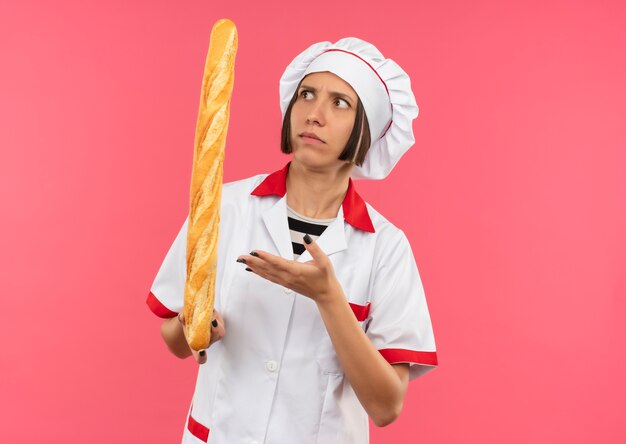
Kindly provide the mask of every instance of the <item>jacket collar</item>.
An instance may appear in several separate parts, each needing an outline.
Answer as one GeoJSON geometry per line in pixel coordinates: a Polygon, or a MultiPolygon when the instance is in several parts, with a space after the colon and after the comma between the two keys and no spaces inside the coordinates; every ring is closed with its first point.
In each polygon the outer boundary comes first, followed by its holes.
{"type": "MultiPolygon", "coordinates": [[[[354,227],[363,231],[370,232],[376,232],[367,210],[365,202],[356,191],[351,178],[350,178],[346,195],[343,200],[342,207],[344,220],[354,227]]],[[[275,195],[280,197],[284,197],[286,193],[286,180],[290,162],[288,162],[286,166],[280,170],[270,174],[253,190],[251,194],[257,196],[262,196],[275,195]]]]}

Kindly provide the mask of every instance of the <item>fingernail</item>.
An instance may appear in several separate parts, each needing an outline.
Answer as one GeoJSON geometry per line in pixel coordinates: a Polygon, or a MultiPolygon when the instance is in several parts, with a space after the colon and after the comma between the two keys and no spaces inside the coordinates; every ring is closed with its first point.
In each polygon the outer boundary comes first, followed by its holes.
{"type": "Polygon", "coordinates": [[[238,258],[236,261],[237,262],[246,264],[244,263],[246,263],[245,259],[241,258],[238,258]]]}
{"type": "Polygon", "coordinates": [[[212,326],[215,327],[219,326],[218,325],[218,323],[216,319],[215,318],[212,322],[212,326]]]}
{"type": "Polygon", "coordinates": [[[203,350],[202,349],[199,353],[200,356],[203,357],[205,356],[205,351],[203,350]]]}
{"type": "Polygon", "coordinates": [[[252,256],[259,257],[258,253],[257,253],[253,251],[254,252],[250,252],[251,257],[252,256]]]}
{"type": "Polygon", "coordinates": [[[311,244],[312,240],[312,238],[307,234],[306,233],[303,239],[306,244],[311,244]]]}
{"type": "Polygon", "coordinates": [[[251,272],[253,271],[249,268],[247,266],[245,270],[251,272]]]}

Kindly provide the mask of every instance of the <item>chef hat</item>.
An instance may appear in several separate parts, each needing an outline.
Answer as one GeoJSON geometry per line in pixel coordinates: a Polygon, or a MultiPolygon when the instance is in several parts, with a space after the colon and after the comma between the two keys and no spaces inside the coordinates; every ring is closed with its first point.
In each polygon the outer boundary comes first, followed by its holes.
{"type": "Polygon", "coordinates": [[[410,86],[410,79],[403,69],[391,59],[387,59],[371,44],[357,38],[350,37],[339,40],[335,43],[323,42],[314,44],[296,57],[286,69],[280,81],[280,99],[283,118],[298,85],[304,76],[310,73],[328,71],[338,76],[350,84],[360,98],[368,119],[372,142],[362,166],[356,166],[351,176],[356,179],[382,179],[387,176],[402,156],[414,143],[412,120],[418,116],[418,108],[410,86]]]}

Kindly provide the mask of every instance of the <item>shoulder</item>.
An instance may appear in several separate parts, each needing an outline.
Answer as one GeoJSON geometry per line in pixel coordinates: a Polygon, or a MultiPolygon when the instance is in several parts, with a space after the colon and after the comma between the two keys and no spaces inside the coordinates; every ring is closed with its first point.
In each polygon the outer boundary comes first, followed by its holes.
{"type": "Polygon", "coordinates": [[[404,233],[400,228],[395,225],[379,212],[370,204],[366,202],[366,207],[370,218],[374,227],[377,240],[377,242],[389,243],[393,244],[399,242],[407,241],[404,233]]]}
{"type": "Polygon", "coordinates": [[[224,183],[222,187],[222,208],[234,205],[243,204],[252,200],[253,196],[251,194],[269,174],[265,173],[230,182],[224,183]]]}
{"type": "Polygon", "coordinates": [[[374,263],[377,268],[385,267],[402,260],[412,255],[412,251],[411,246],[407,237],[401,229],[395,225],[368,203],[366,203],[367,210],[375,230],[371,239],[374,243],[374,263]]]}
{"type": "Polygon", "coordinates": [[[269,174],[260,174],[234,181],[224,183],[222,187],[221,200],[221,206],[222,216],[227,217],[238,217],[243,215],[254,201],[254,197],[252,193],[269,174]]]}
{"type": "Polygon", "coordinates": [[[240,195],[250,194],[269,174],[265,173],[238,180],[229,182],[223,184],[222,191],[223,195],[233,196],[240,195]]]}

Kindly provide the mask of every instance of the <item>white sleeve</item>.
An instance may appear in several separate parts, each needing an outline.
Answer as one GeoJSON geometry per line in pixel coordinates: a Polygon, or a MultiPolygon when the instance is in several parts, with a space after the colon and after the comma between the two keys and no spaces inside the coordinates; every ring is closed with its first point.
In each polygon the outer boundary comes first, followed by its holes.
{"type": "Polygon", "coordinates": [[[162,318],[170,318],[175,316],[182,310],[184,303],[184,290],[186,275],[186,249],[188,222],[187,218],[175,239],[166,256],[155,278],[146,302],[153,313],[162,318]]]}
{"type": "Polygon", "coordinates": [[[409,242],[403,232],[398,231],[389,242],[385,242],[374,277],[370,316],[366,329],[367,335],[384,358],[390,363],[410,363],[410,379],[414,379],[437,367],[437,358],[433,330],[421,280],[409,242]]]}

